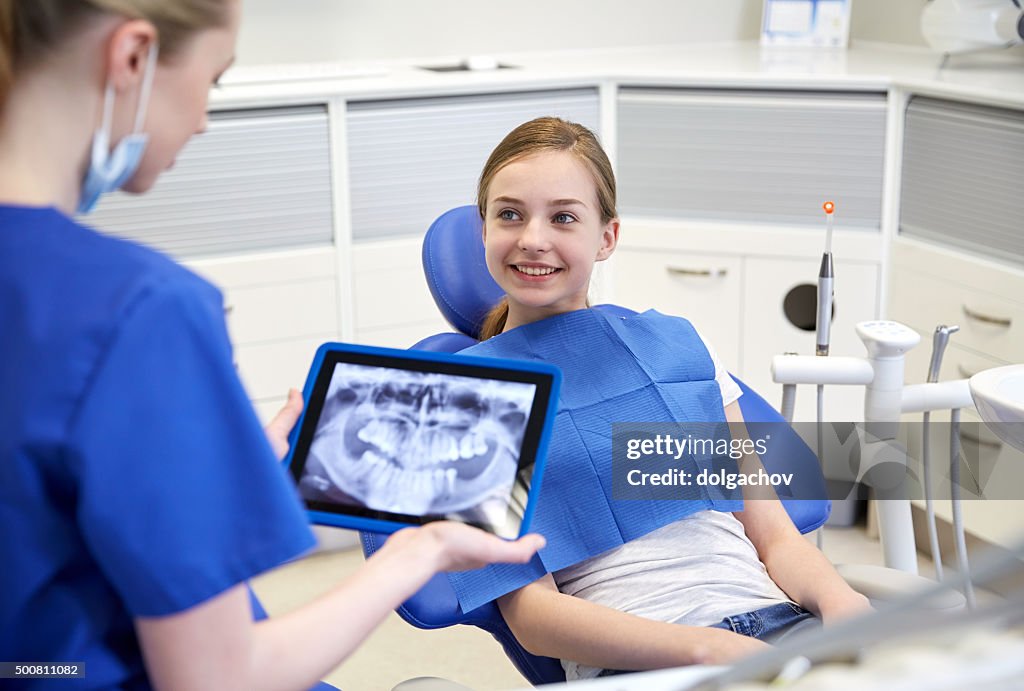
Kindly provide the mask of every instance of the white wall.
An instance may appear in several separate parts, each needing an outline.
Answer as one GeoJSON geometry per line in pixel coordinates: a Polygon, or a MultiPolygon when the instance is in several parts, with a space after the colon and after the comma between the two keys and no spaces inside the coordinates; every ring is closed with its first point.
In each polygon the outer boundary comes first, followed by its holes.
{"type": "Polygon", "coordinates": [[[923,7],[927,4],[927,0],[851,0],[851,44],[858,40],[926,46],[919,28],[920,15],[923,7]]]}
{"type": "MultiPolygon", "coordinates": [[[[244,0],[244,18],[238,57],[240,64],[337,60],[355,61],[418,58],[559,49],[577,49],[756,39],[759,35],[763,0],[517,0],[392,0],[244,0]]],[[[851,45],[861,41],[883,42],[925,47],[919,28],[920,13],[928,0],[851,0],[851,45]]],[[[1024,57],[1024,48],[1013,51],[1024,57]]]]}
{"type": "Polygon", "coordinates": [[[761,0],[517,0],[323,0],[244,0],[244,15],[238,58],[241,64],[330,60],[377,60],[397,58],[450,56],[557,49],[578,49],[756,38],[760,31],[761,0]]]}

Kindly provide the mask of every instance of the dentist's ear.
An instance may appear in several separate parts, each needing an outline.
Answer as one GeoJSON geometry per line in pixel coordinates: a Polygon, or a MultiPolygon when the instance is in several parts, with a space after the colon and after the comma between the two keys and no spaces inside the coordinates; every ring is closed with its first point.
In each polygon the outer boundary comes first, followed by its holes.
{"type": "Polygon", "coordinates": [[[604,261],[613,253],[618,241],[620,223],[618,218],[615,218],[610,221],[606,225],[602,233],[602,245],[597,254],[595,261],[604,261]]]}
{"type": "Polygon", "coordinates": [[[107,74],[116,92],[123,92],[138,87],[141,83],[144,75],[151,46],[157,42],[158,32],[151,22],[139,19],[134,19],[119,23],[110,36],[107,46],[107,74]]]}

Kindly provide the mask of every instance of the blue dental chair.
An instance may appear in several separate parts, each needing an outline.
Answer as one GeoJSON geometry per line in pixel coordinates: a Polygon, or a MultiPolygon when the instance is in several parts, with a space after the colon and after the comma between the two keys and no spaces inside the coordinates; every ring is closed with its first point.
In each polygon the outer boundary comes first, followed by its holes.
{"type": "MultiPolygon", "coordinates": [[[[476,206],[464,206],[446,212],[431,225],[425,236],[422,257],[428,284],[435,301],[445,318],[458,332],[433,335],[414,345],[414,349],[455,352],[475,344],[481,319],[504,294],[488,273],[484,259],[481,222],[476,206]]],[[[494,601],[469,612],[462,612],[455,593],[444,574],[436,576],[396,611],[400,617],[417,628],[432,629],[461,624],[477,626],[490,633],[503,647],[507,655],[523,676],[533,685],[565,681],[559,660],[532,655],[519,645],[494,601]]],[[[783,417],[762,398],[737,380],[743,392],[739,405],[749,426],[764,423],[773,424],[771,453],[762,459],[767,472],[792,472],[803,481],[795,496],[808,498],[783,498],[783,503],[801,534],[823,526],[831,511],[822,475],[815,455],[794,431],[784,440],[779,438],[777,423],[784,422],[783,417]]],[[[383,544],[388,536],[374,533],[360,533],[364,554],[368,557],[383,544]]],[[[626,316],[634,312],[617,306],[602,305],[595,308],[626,316]]]]}

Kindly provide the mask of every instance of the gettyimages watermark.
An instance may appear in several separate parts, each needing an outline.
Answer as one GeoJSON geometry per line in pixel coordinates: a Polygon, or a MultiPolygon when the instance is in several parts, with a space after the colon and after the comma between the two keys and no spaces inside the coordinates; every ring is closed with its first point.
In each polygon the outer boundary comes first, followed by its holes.
{"type": "MultiPolygon", "coordinates": [[[[867,487],[877,499],[919,499],[925,497],[924,448],[924,425],[918,422],[896,423],[837,422],[821,423],[746,422],[747,435],[725,423],[613,423],[612,428],[612,495],[617,500],[646,500],[741,499],[749,488],[770,486],[781,499],[839,500],[866,496],[867,487]]],[[[1004,445],[984,423],[962,422],[954,435],[951,423],[932,422],[928,429],[928,452],[933,499],[950,499],[955,492],[964,500],[1024,500],[1024,467],[1020,452],[1004,445]],[[951,466],[953,448],[957,459],[951,466]]]]}

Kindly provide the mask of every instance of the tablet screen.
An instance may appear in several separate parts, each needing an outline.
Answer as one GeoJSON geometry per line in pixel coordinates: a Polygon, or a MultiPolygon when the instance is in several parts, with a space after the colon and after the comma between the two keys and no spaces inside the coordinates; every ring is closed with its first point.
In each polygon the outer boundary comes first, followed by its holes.
{"type": "Polygon", "coordinates": [[[371,527],[361,523],[353,525],[339,517],[351,516],[402,524],[418,524],[441,519],[459,520],[510,538],[520,533],[552,390],[551,376],[546,373],[479,364],[487,360],[429,353],[426,359],[411,352],[356,347],[359,352],[330,350],[323,357],[308,404],[291,467],[303,499],[316,516],[326,514],[335,519],[327,522],[348,527],[371,527]]]}

